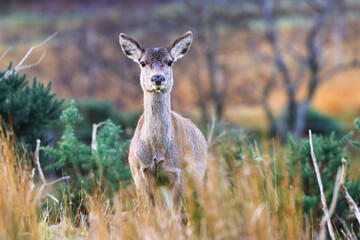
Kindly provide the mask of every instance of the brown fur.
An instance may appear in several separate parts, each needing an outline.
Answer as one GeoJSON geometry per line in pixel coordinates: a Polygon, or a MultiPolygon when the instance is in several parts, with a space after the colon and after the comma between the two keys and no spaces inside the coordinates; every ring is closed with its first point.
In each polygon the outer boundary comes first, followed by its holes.
{"type": "Polygon", "coordinates": [[[149,64],[157,63],[158,62],[163,64],[167,64],[167,63],[169,52],[167,48],[159,48],[157,49],[149,48],[145,50],[143,60],[144,58],[144,62],[148,65],[149,64]]]}
{"type": "Polygon", "coordinates": [[[184,178],[184,171],[190,171],[201,183],[205,174],[207,155],[207,148],[205,139],[199,129],[188,119],[182,117],[171,110],[171,99],[170,94],[173,83],[172,70],[167,64],[170,60],[175,61],[186,53],[191,44],[192,37],[192,33],[188,32],[175,41],[169,48],[151,48],[143,50],[137,42],[123,34],[120,35],[120,43],[123,48],[124,53],[135,61],[138,53],[142,50],[142,55],[138,61],[146,63],[145,67],[140,66],[141,70],[141,85],[144,91],[144,113],[141,117],[136,128],[134,136],[131,142],[129,154],[129,161],[132,173],[136,186],[147,194],[151,202],[155,205],[154,190],[157,186],[164,184],[171,189],[173,197],[174,207],[182,212],[184,221],[184,211],[181,207],[181,202],[183,195],[185,181],[184,178]],[[166,78],[160,91],[155,91],[156,87],[151,80],[151,76],[162,74],[166,78]],[[130,50],[135,53],[134,56],[126,54],[130,50]]]}

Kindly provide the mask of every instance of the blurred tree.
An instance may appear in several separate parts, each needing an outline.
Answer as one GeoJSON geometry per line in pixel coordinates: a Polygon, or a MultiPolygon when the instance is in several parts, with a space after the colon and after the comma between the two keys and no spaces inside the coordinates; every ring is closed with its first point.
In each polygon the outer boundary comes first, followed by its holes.
{"type": "Polygon", "coordinates": [[[223,116],[225,91],[223,74],[218,58],[220,44],[219,39],[219,35],[217,27],[215,23],[216,19],[214,17],[215,2],[213,1],[207,1],[203,3],[202,11],[200,12],[201,22],[202,27],[199,30],[199,36],[205,56],[206,65],[207,69],[210,86],[211,98],[213,102],[216,116],[219,120],[223,116]]]}
{"type": "Polygon", "coordinates": [[[200,49],[196,51],[198,59],[204,63],[200,66],[204,68],[205,74],[200,74],[200,70],[197,70],[197,74],[193,83],[196,87],[196,90],[198,94],[198,104],[201,110],[203,122],[209,122],[209,102],[213,105],[214,113],[217,119],[221,119],[223,116],[226,103],[226,96],[228,89],[228,83],[225,79],[224,67],[219,58],[221,48],[220,31],[222,25],[234,26],[238,26],[237,22],[243,22],[241,20],[247,13],[238,7],[243,4],[229,0],[217,1],[219,0],[206,0],[194,1],[188,0],[187,2],[189,11],[198,13],[189,18],[191,25],[195,28],[196,36],[200,49]],[[228,14],[230,9],[233,8],[240,10],[228,14]],[[206,82],[209,87],[208,89],[203,87],[206,82]]]}
{"type": "MultiPolygon", "coordinates": [[[[339,9],[344,7],[336,0],[327,0],[323,2],[311,1],[305,1],[317,15],[311,26],[309,31],[305,36],[305,45],[306,51],[305,55],[300,53],[289,43],[285,44],[285,47],[281,46],[282,37],[277,30],[275,23],[274,10],[274,0],[264,0],[262,3],[262,10],[266,26],[266,41],[270,44],[272,51],[273,73],[268,82],[264,90],[263,104],[268,118],[273,127],[274,125],[280,138],[285,141],[288,132],[292,133],[295,139],[299,139],[304,132],[306,121],[306,116],[315,93],[321,80],[327,79],[340,72],[349,68],[360,66],[357,60],[346,62],[337,63],[329,69],[324,70],[324,66],[323,62],[325,50],[325,44],[329,34],[327,30],[328,25],[333,26],[335,22],[340,20],[338,19],[334,20],[331,16],[336,13],[339,17],[339,9]],[[276,120],[268,104],[267,99],[277,77],[277,73],[280,75],[286,90],[287,96],[287,101],[285,109],[279,121],[276,120]],[[307,95],[303,100],[299,100],[297,96],[302,78],[309,77],[307,88],[307,95]],[[291,62],[285,55],[290,54],[300,65],[298,72],[293,74],[289,66],[291,62]]],[[[340,47],[336,47],[336,52],[340,55],[340,47]]],[[[339,32],[333,32],[334,36],[338,36],[339,32]]],[[[341,45],[339,42],[339,37],[335,45],[341,45]]]]}

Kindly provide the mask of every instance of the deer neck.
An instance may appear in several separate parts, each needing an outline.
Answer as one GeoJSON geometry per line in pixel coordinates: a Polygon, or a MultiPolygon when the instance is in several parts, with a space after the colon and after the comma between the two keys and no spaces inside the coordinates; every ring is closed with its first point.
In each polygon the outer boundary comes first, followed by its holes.
{"type": "Polygon", "coordinates": [[[173,132],[171,116],[171,103],[170,92],[167,92],[159,94],[155,94],[148,92],[144,92],[144,134],[147,141],[151,144],[157,149],[166,148],[170,143],[173,138],[173,132]]]}

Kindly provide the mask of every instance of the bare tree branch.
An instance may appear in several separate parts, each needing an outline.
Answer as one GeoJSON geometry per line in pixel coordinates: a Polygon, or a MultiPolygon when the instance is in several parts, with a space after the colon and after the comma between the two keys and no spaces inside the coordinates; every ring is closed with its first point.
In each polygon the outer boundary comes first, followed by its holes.
{"type": "Polygon", "coordinates": [[[57,32],[54,33],[46,39],[40,43],[34,46],[32,46],[26,54],[18,64],[15,68],[15,71],[18,71],[21,67],[27,58],[29,57],[33,50],[42,46],[52,39],[53,37],[57,35],[57,32]]]}
{"type": "Polygon", "coordinates": [[[319,76],[320,80],[323,81],[328,80],[332,78],[339,73],[344,71],[353,69],[358,68],[360,68],[360,61],[356,59],[355,60],[337,65],[331,68],[319,76]]]}
{"type": "Polygon", "coordinates": [[[347,166],[347,162],[343,157],[342,160],[342,173],[341,177],[340,186],[342,192],[348,202],[351,211],[355,216],[360,226],[360,212],[355,202],[351,196],[348,192],[346,187],[345,186],[346,170],[347,166]]]}
{"type": "Polygon", "coordinates": [[[46,54],[46,49],[42,54],[38,61],[32,64],[21,66],[17,69],[17,72],[22,70],[30,68],[39,64],[42,60],[46,54]]]}
{"type": "Polygon", "coordinates": [[[346,239],[351,240],[355,240],[357,239],[356,234],[355,234],[353,229],[352,229],[351,233],[349,228],[348,226],[343,219],[342,219],[338,217],[338,219],[341,223],[344,228],[340,230],[342,234],[343,234],[346,239]],[[344,230],[345,228],[345,232],[344,230]]]}
{"type": "Polygon", "coordinates": [[[14,50],[12,49],[14,48],[11,47],[7,48],[7,49],[0,57],[0,61],[5,55],[6,57],[6,55],[8,52],[14,50]]]}
{"type": "Polygon", "coordinates": [[[59,200],[52,195],[48,193],[47,193],[43,196],[41,197],[44,198],[49,197],[57,203],[59,203],[59,200]]]}
{"type": "Polygon", "coordinates": [[[39,153],[40,143],[41,143],[40,139],[37,139],[36,144],[35,157],[35,161],[37,168],[39,172],[40,177],[44,185],[45,183],[46,185],[46,181],[40,164],[39,153]]]}
{"type": "Polygon", "coordinates": [[[272,112],[268,103],[268,98],[269,94],[275,83],[275,78],[276,78],[274,69],[273,69],[271,78],[270,78],[265,86],[263,93],[262,102],[262,104],[264,108],[266,114],[271,123],[272,124],[276,124],[276,120],[272,112]]]}
{"type": "Polygon", "coordinates": [[[294,82],[298,85],[300,85],[303,81],[302,82],[303,78],[304,80],[305,74],[307,71],[308,66],[308,62],[307,60],[303,60],[300,65],[296,74],[294,78],[294,82]]]}
{"type": "Polygon", "coordinates": [[[97,149],[97,143],[96,139],[97,129],[106,123],[106,121],[102,121],[104,122],[101,122],[97,124],[94,123],[93,125],[92,134],[92,139],[91,148],[92,152],[96,151],[97,149]]]}
{"type": "Polygon", "coordinates": [[[263,13],[266,23],[266,33],[267,39],[271,45],[273,51],[275,64],[282,76],[282,78],[285,84],[290,102],[295,102],[295,89],[294,85],[291,80],[291,78],[288,67],[285,62],[281,51],[278,45],[277,36],[277,32],[275,26],[273,14],[273,10],[274,0],[264,0],[263,9],[263,13]]]}
{"type": "Polygon", "coordinates": [[[40,144],[41,143],[40,139],[37,139],[36,143],[36,148],[34,153],[35,163],[41,179],[42,183],[37,194],[35,198],[36,202],[41,198],[43,198],[47,196],[51,198],[56,202],[58,203],[59,201],[52,195],[48,193],[47,193],[43,196],[42,194],[45,188],[46,187],[61,181],[63,180],[70,179],[70,176],[65,176],[55,180],[49,183],[47,183],[40,164],[39,154],[40,144]]]}
{"type": "Polygon", "coordinates": [[[21,70],[25,69],[38,65],[46,54],[46,51],[44,51],[40,58],[37,62],[27,65],[23,65],[32,52],[34,50],[42,46],[52,39],[57,33],[56,31],[55,33],[50,36],[46,39],[40,43],[34,46],[32,46],[21,60],[16,66],[16,67],[5,72],[3,76],[0,79],[0,81],[5,78],[9,77],[12,74],[14,74],[21,70]]]}
{"type": "Polygon", "coordinates": [[[310,8],[317,12],[321,12],[323,8],[323,6],[319,3],[315,1],[317,0],[305,0],[305,1],[310,8]]]}
{"type": "MultiPolygon", "coordinates": [[[[311,154],[312,159],[319,187],[320,191],[322,206],[323,206],[323,210],[325,217],[327,220],[327,224],[329,232],[330,235],[332,240],[335,240],[335,236],[332,225],[331,226],[330,215],[326,204],[326,200],[323,188],[323,186],[320,173],[317,162],[313,146],[312,139],[312,133],[310,129],[309,131],[309,139],[311,154]]],[[[318,238],[321,240],[327,238],[318,238]]],[[[322,237],[324,236],[319,236],[322,237]]]]}
{"type": "Polygon", "coordinates": [[[329,214],[326,216],[325,214],[322,218],[320,223],[319,238],[320,239],[326,239],[325,231],[326,227],[326,223],[330,220],[333,213],[335,209],[337,203],[339,190],[340,188],[341,170],[339,169],[337,173],[333,194],[332,201],[330,207],[329,214]]]}
{"type": "MultiPolygon", "coordinates": [[[[297,50],[295,49],[294,45],[295,44],[299,44],[295,42],[295,43],[292,41],[294,40],[293,38],[291,42],[285,37],[283,37],[281,33],[278,33],[279,37],[279,38],[285,47],[286,48],[286,52],[294,59],[300,62],[302,62],[306,60],[306,56],[305,56],[297,50]]],[[[301,39],[300,36],[296,36],[295,40],[297,39],[301,39]]],[[[299,32],[301,32],[300,30],[299,32]]]]}
{"type": "Polygon", "coordinates": [[[62,177],[57,179],[49,183],[46,183],[47,186],[49,186],[59,182],[63,180],[70,179],[70,176],[64,176],[62,177]]]}
{"type": "Polygon", "coordinates": [[[310,80],[308,88],[308,92],[307,97],[304,104],[309,104],[306,102],[310,102],[318,85],[319,81],[319,64],[318,60],[320,52],[320,45],[317,41],[317,37],[320,32],[322,27],[324,26],[325,20],[330,8],[332,0],[328,0],[326,6],[322,7],[318,17],[312,26],[307,36],[306,41],[307,48],[308,52],[308,60],[307,60],[310,70],[310,80]]]}

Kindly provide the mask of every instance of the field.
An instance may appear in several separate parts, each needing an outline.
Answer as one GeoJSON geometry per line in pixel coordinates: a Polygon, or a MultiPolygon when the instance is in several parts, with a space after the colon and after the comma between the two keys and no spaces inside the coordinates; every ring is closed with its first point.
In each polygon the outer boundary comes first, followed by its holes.
{"type": "MultiPolygon", "coordinates": [[[[0,226],[2,239],[160,239],[237,239],[241,237],[245,239],[280,239],[284,238],[297,239],[312,239],[312,233],[309,224],[303,216],[299,196],[301,188],[297,183],[289,184],[285,162],[282,153],[264,154],[258,152],[256,158],[261,158],[260,162],[247,155],[234,167],[230,167],[220,153],[213,152],[209,158],[207,175],[203,188],[196,188],[191,176],[187,176],[188,185],[186,191],[186,206],[189,222],[186,228],[180,227],[175,215],[169,208],[171,204],[167,199],[168,193],[166,189],[159,191],[157,198],[162,201],[158,208],[153,209],[136,197],[136,193],[133,185],[121,190],[115,196],[112,204],[107,200],[102,198],[102,191],[90,196],[85,193],[84,200],[89,214],[84,217],[80,211],[75,219],[71,218],[66,201],[57,213],[46,207],[40,211],[39,206],[52,201],[51,199],[37,201],[35,197],[39,187],[32,188],[33,178],[29,177],[30,171],[26,164],[27,160],[24,156],[19,156],[11,140],[2,136],[1,169],[2,182],[0,190],[0,216],[7,221],[0,221],[0,226]],[[283,175],[280,181],[275,179],[274,172],[283,175]]],[[[273,148],[278,148],[274,142],[273,148]]],[[[34,178],[38,177],[37,170],[34,178]]]]}
{"type": "MultiPolygon", "coordinates": [[[[82,196],[83,207],[79,207],[74,215],[71,210],[73,204],[66,196],[59,204],[44,194],[54,192],[54,186],[46,187],[39,197],[41,185],[39,168],[32,170],[28,164],[33,160],[31,154],[21,154],[10,134],[1,133],[0,174],[1,178],[0,195],[0,239],[240,239],[314,239],[318,233],[320,219],[304,214],[302,205],[304,193],[301,182],[301,174],[291,167],[290,147],[286,148],[275,141],[262,141],[262,152],[255,141],[247,145],[241,145],[240,141],[246,141],[245,134],[241,131],[230,137],[229,132],[222,132],[211,139],[206,178],[202,187],[197,184],[189,172],[185,172],[187,184],[186,188],[185,205],[188,222],[186,228],[181,225],[177,214],[172,210],[169,192],[165,187],[158,190],[156,197],[158,204],[156,208],[151,207],[144,198],[137,194],[133,184],[121,189],[115,193],[112,199],[107,198],[100,187],[91,194],[84,192],[82,196]]],[[[354,234],[358,231],[357,227],[348,225],[344,222],[338,226],[334,217],[335,232],[338,239],[347,238],[356,239],[354,234]]],[[[328,197],[334,189],[325,189],[328,197]]]]}
{"type": "Polygon", "coordinates": [[[202,0],[181,1],[169,0],[98,1],[75,0],[71,2],[38,0],[8,0],[0,4],[0,240],[30,239],[239,239],[360,239],[360,217],[358,211],[360,200],[360,112],[359,3],[353,0],[339,1],[327,0],[321,1],[269,0],[260,1],[202,0]],[[152,206],[142,192],[135,187],[128,163],[130,141],[144,107],[143,94],[139,79],[139,67],[124,55],[119,44],[119,33],[123,32],[136,39],[144,46],[166,46],[189,29],[195,34],[191,48],[184,58],[174,63],[174,84],[171,94],[171,109],[194,121],[206,138],[208,150],[207,168],[203,184],[198,182],[190,167],[181,171],[186,183],[183,202],[188,224],[183,225],[178,212],[174,210],[169,187],[158,187],[155,194],[156,206],[152,206]],[[28,54],[30,49],[49,37],[53,36],[28,54]],[[354,198],[354,204],[350,205],[346,192],[354,198]],[[323,191],[316,171],[318,166],[323,191]],[[309,128],[314,133],[309,140],[309,128]],[[342,159],[347,161],[347,171],[342,159]]]}

